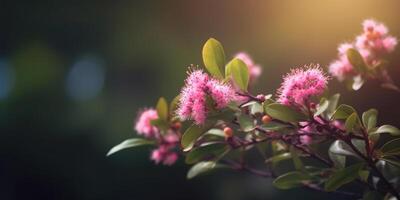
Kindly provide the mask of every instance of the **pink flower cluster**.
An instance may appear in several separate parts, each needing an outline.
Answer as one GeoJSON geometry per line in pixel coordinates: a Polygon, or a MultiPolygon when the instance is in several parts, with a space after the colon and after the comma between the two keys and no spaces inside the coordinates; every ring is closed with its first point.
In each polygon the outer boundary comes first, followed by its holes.
{"type": "Polygon", "coordinates": [[[250,81],[253,82],[261,75],[262,69],[259,65],[254,63],[251,57],[247,53],[243,52],[240,52],[235,55],[235,58],[237,58],[241,60],[247,65],[250,76],[250,81]]]}
{"type": "Polygon", "coordinates": [[[173,149],[178,145],[179,139],[178,135],[172,131],[168,131],[167,135],[161,135],[160,131],[157,127],[152,125],[151,121],[159,118],[156,110],[152,108],[143,110],[139,115],[135,125],[135,129],[137,133],[149,139],[156,140],[159,144],[158,148],[152,151],[151,158],[153,160],[157,163],[162,163],[165,165],[172,165],[177,160],[178,156],[176,152],[173,152],[173,149]]]}
{"type": "Polygon", "coordinates": [[[178,158],[178,154],[177,153],[172,151],[178,144],[179,140],[179,138],[176,134],[171,132],[164,136],[158,148],[152,151],[151,158],[153,160],[158,164],[158,163],[162,163],[165,165],[171,165],[175,163],[178,158]]]}
{"type": "Polygon", "coordinates": [[[143,135],[147,138],[151,138],[158,137],[159,132],[156,126],[153,126],[151,123],[152,120],[158,119],[158,115],[156,110],[151,108],[150,109],[146,109],[140,113],[137,120],[135,125],[135,129],[138,134],[143,135]]]}
{"type": "Polygon", "coordinates": [[[236,95],[234,89],[228,84],[212,78],[201,70],[197,69],[190,72],[188,72],[189,76],[185,81],[185,85],[181,91],[180,98],[179,106],[177,112],[178,116],[183,120],[192,119],[194,120],[196,124],[202,124],[206,121],[207,114],[210,108],[207,107],[207,97],[211,97],[215,104],[215,108],[221,109],[227,106],[229,102],[235,99],[236,95]]]}
{"type": "Polygon", "coordinates": [[[342,81],[353,76],[357,75],[347,57],[346,53],[348,49],[352,48],[358,50],[361,55],[364,59],[367,64],[373,64],[379,60],[383,54],[392,52],[397,44],[397,40],[395,37],[388,35],[388,31],[387,27],[383,24],[371,19],[363,21],[363,31],[360,35],[356,37],[355,41],[351,43],[344,43],[338,46],[338,59],[332,62],[329,66],[329,72],[334,76],[340,81],[342,81]]]}
{"type": "Polygon", "coordinates": [[[316,66],[307,66],[302,69],[294,69],[283,78],[283,82],[281,86],[278,90],[278,102],[285,105],[290,105],[299,106],[303,105],[308,102],[311,97],[319,95],[323,93],[327,86],[328,77],[324,73],[318,65],[316,66]]]}

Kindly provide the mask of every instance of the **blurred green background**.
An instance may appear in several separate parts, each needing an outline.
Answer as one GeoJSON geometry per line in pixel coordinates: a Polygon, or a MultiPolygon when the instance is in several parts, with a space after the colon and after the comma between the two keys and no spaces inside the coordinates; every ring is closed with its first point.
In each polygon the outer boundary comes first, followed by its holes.
{"type": "MultiPolygon", "coordinates": [[[[336,57],[336,48],[339,43],[352,39],[361,32],[361,23],[363,19],[372,17],[385,23],[393,36],[400,37],[400,2],[396,0],[346,0],[258,1],[214,0],[192,1],[185,0],[157,1],[103,1],[99,0],[75,1],[54,0],[42,1],[2,0],[0,6],[0,199],[192,199],[210,199],[231,200],[254,199],[296,199],[301,194],[302,199],[338,199],[339,197],[300,189],[287,191],[279,191],[272,188],[269,180],[230,172],[221,172],[189,181],[185,179],[187,168],[181,159],[174,167],[155,165],[148,159],[150,149],[146,147],[123,151],[109,158],[105,157],[106,152],[114,145],[127,138],[135,136],[132,127],[138,109],[154,105],[159,96],[173,98],[182,86],[188,64],[201,64],[201,46],[210,37],[214,37],[223,43],[227,56],[243,50],[251,54],[256,62],[263,66],[263,74],[256,87],[257,92],[274,93],[281,80],[281,76],[291,68],[310,63],[319,63],[324,67],[336,57]]],[[[380,88],[376,82],[370,81],[358,92],[350,92],[335,80],[330,81],[330,92],[342,92],[342,101],[355,106],[360,112],[371,107],[377,108],[381,113],[379,121],[400,126],[400,108],[396,106],[400,95],[380,88]]],[[[400,61],[400,48],[390,55],[391,66],[390,73],[399,85],[400,61]]]]}

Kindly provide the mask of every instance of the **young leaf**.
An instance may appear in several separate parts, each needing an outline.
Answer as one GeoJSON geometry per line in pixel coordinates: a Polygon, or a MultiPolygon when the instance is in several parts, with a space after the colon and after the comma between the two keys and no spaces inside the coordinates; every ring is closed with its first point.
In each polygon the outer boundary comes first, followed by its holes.
{"type": "Polygon", "coordinates": [[[292,172],[290,172],[282,175],[277,178],[273,181],[273,185],[278,188],[281,189],[289,189],[302,186],[304,181],[310,180],[311,178],[310,176],[304,173],[296,171],[292,172]]]}
{"type": "Polygon", "coordinates": [[[362,119],[365,129],[366,127],[368,131],[369,130],[376,127],[378,111],[375,109],[369,109],[369,110],[363,113],[362,115],[362,119]]]}
{"type": "Polygon", "coordinates": [[[181,143],[181,145],[183,149],[183,151],[189,151],[193,146],[195,142],[200,136],[211,128],[211,126],[209,125],[205,125],[201,126],[194,124],[193,124],[186,130],[182,136],[181,143]]]}
{"type": "Polygon", "coordinates": [[[254,130],[255,127],[253,119],[246,115],[240,115],[238,118],[239,123],[241,128],[244,132],[249,132],[253,130],[254,130]]]}
{"type": "Polygon", "coordinates": [[[203,161],[201,162],[200,162],[191,167],[187,174],[187,178],[190,179],[191,179],[199,175],[209,171],[215,168],[216,164],[215,162],[211,161],[203,161]]]}
{"type": "Polygon", "coordinates": [[[249,74],[248,69],[245,63],[241,60],[237,58],[235,58],[227,64],[225,71],[225,76],[228,77],[232,76],[233,79],[237,86],[243,91],[247,91],[249,80],[249,74]]]}
{"type": "Polygon", "coordinates": [[[355,113],[353,113],[346,119],[345,124],[345,128],[347,132],[352,132],[355,127],[357,126],[358,122],[359,122],[357,113],[353,112],[355,113]]]}
{"type": "Polygon", "coordinates": [[[367,66],[364,61],[363,57],[361,55],[356,49],[351,48],[349,49],[348,49],[346,53],[347,53],[347,57],[349,61],[357,72],[363,73],[367,71],[368,70],[367,66]]]}
{"type": "Polygon", "coordinates": [[[208,157],[214,157],[222,153],[229,147],[224,144],[220,143],[214,143],[210,142],[210,143],[203,144],[202,146],[192,150],[186,155],[185,162],[188,164],[193,164],[202,160],[208,157]]]}
{"type": "Polygon", "coordinates": [[[383,125],[381,126],[376,130],[370,133],[371,134],[375,134],[388,133],[393,136],[399,136],[400,134],[400,130],[397,128],[391,125],[383,125]]]}
{"type": "Polygon", "coordinates": [[[171,102],[169,108],[169,112],[171,117],[175,116],[175,112],[178,107],[178,106],[180,99],[180,95],[177,95],[171,102]]]}
{"type": "Polygon", "coordinates": [[[220,42],[213,38],[209,38],[203,47],[202,52],[203,61],[206,68],[210,74],[217,78],[223,78],[223,73],[222,75],[223,68],[225,65],[225,55],[224,50],[220,42]]]}
{"type": "Polygon", "coordinates": [[[340,94],[336,93],[338,94],[336,94],[332,96],[328,99],[329,103],[327,110],[326,109],[327,115],[330,119],[332,115],[335,111],[337,107],[339,99],[340,99],[340,94]]]}
{"type": "Polygon", "coordinates": [[[352,113],[356,112],[354,108],[348,105],[343,104],[339,106],[332,115],[331,118],[334,119],[345,119],[351,115],[352,113]]]}
{"type": "Polygon", "coordinates": [[[145,145],[152,145],[156,142],[153,141],[140,138],[130,138],[132,139],[128,139],[119,144],[115,146],[111,149],[109,151],[107,154],[107,156],[111,156],[110,155],[122,150],[133,147],[145,145]]]}
{"type": "Polygon", "coordinates": [[[158,117],[163,120],[167,121],[168,117],[168,104],[165,98],[162,97],[160,98],[159,99],[156,107],[157,111],[158,117]]]}
{"type": "Polygon", "coordinates": [[[336,190],[343,185],[351,182],[354,180],[359,177],[359,176],[358,172],[362,169],[363,165],[363,163],[359,163],[361,164],[356,164],[346,168],[340,169],[333,173],[328,179],[325,184],[325,185],[324,189],[327,191],[334,191],[336,190]]]}
{"type": "Polygon", "coordinates": [[[327,110],[329,105],[329,101],[327,99],[323,98],[321,98],[321,100],[317,107],[316,112],[315,111],[314,116],[318,116],[322,114],[325,110],[327,110]]]}
{"type": "Polygon", "coordinates": [[[271,117],[274,119],[277,119],[286,122],[296,122],[303,121],[307,119],[307,116],[287,106],[279,104],[280,103],[274,103],[267,105],[265,108],[266,113],[271,117]]]}

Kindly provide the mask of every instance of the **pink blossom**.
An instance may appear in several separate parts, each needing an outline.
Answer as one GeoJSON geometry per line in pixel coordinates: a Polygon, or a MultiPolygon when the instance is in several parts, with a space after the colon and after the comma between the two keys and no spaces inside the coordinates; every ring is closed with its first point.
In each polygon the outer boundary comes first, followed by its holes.
{"type": "Polygon", "coordinates": [[[235,55],[235,58],[239,58],[241,60],[247,65],[249,72],[250,76],[250,80],[253,81],[255,80],[261,75],[262,69],[259,65],[255,64],[252,59],[247,53],[243,52],[240,52],[235,55]]]}
{"type": "Polygon", "coordinates": [[[348,62],[347,56],[343,55],[337,60],[336,60],[329,65],[329,72],[331,75],[336,77],[339,81],[343,81],[346,77],[352,76],[354,73],[353,67],[352,66],[349,61],[348,62]]]}
{"type": "Polygon", "coordinates": [[[178,158],[178,154],[169,150],[171,149],[164,145],[162,145],[158,148],[152,151],[151,158],[156,163],[158,164],[162,162],[165,165],[171,165],[175,163],[178,158]]]}
{"type": "Polygon", "coordinates": [[[304,135],[300,136],[300,142],[303,144],[308,145],[312,143],[312,137],[308,135],[304,135]]]}
{"type": "Polygon", "coordinates": [[[214,102],[217,109],[221,109],[227,106],[230,101],[235,100],[236,95],[234,89],[228,83],[224,83],[218,80],[211,78],[205,73],[200,69],[190,72],[188,77],[185,82],[185,85],[181,91],[181,97],[179,102],[179,106],[177,112],[178,116],[183,120],[192,119],[198,124],[202,124],[205,122],[209,108],[207,108],[207,96],[211,97],[214,102]]]}
{"type": "Polygon", "coordinates": [[[397,44],[397,39],[389,35],[388,34],[388,28],[383,24],[374,20],[370,19],[363,21],[363,28],[364,32],[359,36],[356,39],[356,46],[361,49],[367,49],[373,53],[375,54],[388,53],[394,50],[394,49],[397,44]]]}
{"type": "Polygon", "coordinates": [[[389,36],[384,39],[383,40],[383,46],[388,52],[392,52],[395,48],[395,47],[397,44],[398,43],[396,38],[394,37],[389,36]]]}
{"type": "Polygon", "coordinates": [[[282,78],[284,79],[282,84],[278,91],[278,102],[285,105],[303,105],[313,96],[319,95],[323,93],[327,86],[327,82],[328,78],[322,71],[318,65],[316,66],[307,66],[302,69],[295,69],[282,78]]]}
{"type": "Polygon", "coordinates": [[[159,118],[156,110],[151,108],[150,108],[141,112],[139,115],[135,125],[135,129],[139,135],[140,134],[143,135],[148,138],[152,137],[156,137],[158,133],[158,128],[152,125],[151,126],[151,121],[159,118]]]}

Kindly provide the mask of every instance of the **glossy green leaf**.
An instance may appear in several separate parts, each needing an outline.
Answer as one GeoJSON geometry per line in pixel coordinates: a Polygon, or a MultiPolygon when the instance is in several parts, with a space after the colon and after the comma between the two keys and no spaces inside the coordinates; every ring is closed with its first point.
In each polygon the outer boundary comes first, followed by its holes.
{"type": "Polygon", "coordinates": [[[376,109],[369,109],[369,110],[363,113],[362,115],[362,119],[364,127],[368,129],[366,130],[369,130],[375,127],[376,127],[377,122],[377,118],[378,112],[376,109]]]}
{"type": "Polygon", "coordinates": [[[307,116],[302,113],[295,110],[287,106],[277,103],[274,103],[267,105],[265,108],[266,113],[271,117],[274,119],[277,119],[286,122],[294,122],[305,121],[307,118],[307,116]]]}
{"type": "Polygon", "coordinates": [[[347,144],[340,140],[337,140],[333,142],[329,149],[329,153],[330,152],[334,154],[345,156],[354,156],[358,157],[356,155],[347,144]]]}
{"type": "Polygon", "coordinates": [[[205,134],[210,135],[212,135],[220,137],[225,137],[225,135],[223,131],[224,130],[218,129],[212,129],[208,130],[205,134]]]}
{"type": "Polygon", "coordinates": [[[363,58],[359,52],[355,49],[351,48],[347,50],[346,54],[349,61],[357,72],[363,73],[367,71],[368,69],[366,63],[365,63],[363,58]]]}
{"type": "Polygon", "coordinates": [[[203,61],[205,66],[209,73],[215,77],[223,79],[223,75],[222,72],[225,65],[225,55],[223,47],[220,42],[213,38],[209,38],[203,47],[202,51],[203,61]]]}
{"type": "Polygon", "coordinates": [[[187,178],[190,179],[191,179],[199,175],[210,171],[216,167],[216,163],[212,161],[204,161],[200,162],[191,167],[187,174],[187,178]]]}
{"type": "Polygon", "coordinates": [[[300,171],[304,171],[304,165],[302,161],[299,156],[298,152],[296,150],[292,145],[290,148],[290,152],[292,156],[294,166],[296,170],[300,171]]]}
{"type": "Polygon", "coordinates": [[[328,151],[329,157],[333,162],[335,168],[344,168],[346,163],[346,156],[338,154],[332,153],[334,152],[329,151],[329,153],[328,151]]]}
{"type": "Polygon", "coordinates": [[[320,115],[328,109],[329,105],[329,101],[326,99],[324,98],[323,97],[317,107],[316,112],[315,111],[314,116],[318,116],[320,115]]]}
{"type": "Polygon", "coordinates": [[[160,129],[164,131],[168,130],[169,126],[168,122],[165,120],[158,118],[159,119],[155,119],[150,121],[151,125],[155,126],[160,129]]]}
{"type": "Polygon", "coordinates": [[[390,141],[384,144],[380,149],[384,156],[400,155],[400,138],[396,138],[396,139],[390,141]]]}
{"type": "Polygon", "coordinates": [[[303,182],[306,181],[310,180],[311,178],[310,176],[304,173],[296,171],[292,172],[290,172],[282,175],[277,178],[273,181],[273,185],[278,188],[281,189],[289,189],[303,186],[303,182]]]}
{"type": "Polygon", "coordinates": [[[354,128],[358,125],[358,121],[359,122],[357,113],[353,112],[355,113],[353,113],[346,119],[345,124],[345,128],[347,132],[353,132],[354,128]]]}
{"type": "Polygon", "coordinates": [[[400,130],[398,128],[391,125],[383,125],[381,126],[376,130],[370,133],[370,134],[374,134],[389,133],[391,135],[395,136],[399,136],[400,134],[400,130]]]}
{"type": "Polygon", "coordinates": [[[246,115],[242,115],[238,116],[238,118],[239,124],[241,128],[244,132],[248,132],[253,131],[255,127],[254,120],[250,117],[246,115]]]}
{"type": "Polygon", "coordinates": [[[245,63],[241,60],[237,58],[232,59],[227,65],[225,69],[225,76],[228,77],[232,77],[232,78],[237,86],[243,91],[247,91],[249,80],[249,74],[248,69],[245,63]]]}
{"type": "Polygon", "coordinates": [[[221,143],[217,143],[209,142],[211,143],[206,143],[199,147],[194,149],[187,154],[185,160],[186,163],[189,164],[193,164],[202,160],[206,158],[215,157],[220,154],[221,154],[226,150],[228,149],[228,145],[227,147],[226,144],[221,143]]]}
{"type": "Polygon", "coordinates": [[[351,182],[358,178],[359,176],[358,172],[362,169],[363,165],[363,163],[359,163],[361,164],[356,164],[348,167],[346,168],[340,169],[333,173],[328,179],[325,183],[324,189],[327,191],[334,191],[341,187],[343,185],[351,182]]]}
{"type": "Polygon", "coordinates": [[[340,94],[336,93],[338,94],[336,94],[332,96],[328,99],[329,103],[327,110],[326,109],[327,115],[330,119],[333,113],[334,113],[336,109],[340,98],[340,94]]]}
{"type": "Polygon", "coordinates": [[[159,98],[156,108],[157,112],[159,118],[164,120],[167,121],[168,117],[168,104],[165,98],[161,97],[162,98],[159,98]]]}
{"type": "Polygon", "coordinates": [[[264,111],[263,106],[259,103],[258,102],[254,103],[254,104],[250,106],[250,113],[253,115],[259,113],[263,113],[264,111]]]}
{"type": "Polygon", "coordinates": [[[186,130],[182,136],[181,143],[181,145],[183,149],[183,151],[187,151],[191,150],[192,147],[199,137],[203,135],[203,133],[207,132],[211,127],[210,125],[204,125],[200,126],[200,125],[193,124],[186,130]]]}
{"type": "Polygon", "coordinates": [[[145,145],[152,145],[156,143],[153,141],[140,138],[130,138],[132,139],[128,139],[119,144],[115,146],[111,149],[109,151],[107,154],[107,156],[111,155],[117,152],[128,148],[145,145]]]}
{"type": "Polygon", "coordinates": [[[264,162],[269,163],[273,163],[275,165],[280,162],[286,160],[287,160],[292,158],[291,153],[287,152],[286,152],[270,157],[264,162]]]}
{"type": "Polygon", "coordinates": [[[348,117],[352,114],[356,112],[354,108],[348,105],[343,104],[339,106],[332,115],[331,118],[334,119],[347,119],[347,117],[348,117]]]}
{"type": "Polygon", "coordinates": [[[265,130],[273,131],[277,131],[285,129],[292,127],[291,126],[277,122],[274,122],[272,121],[266,124],[261,125],[261,128],[265,130]]]}

